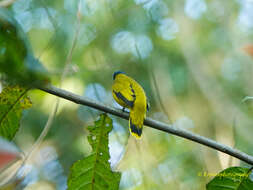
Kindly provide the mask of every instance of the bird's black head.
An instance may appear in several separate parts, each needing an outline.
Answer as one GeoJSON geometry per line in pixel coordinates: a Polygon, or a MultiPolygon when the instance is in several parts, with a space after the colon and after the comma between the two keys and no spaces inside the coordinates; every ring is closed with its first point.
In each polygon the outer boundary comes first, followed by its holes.
{"type": "Polygon", "coordinates": [[[119,74],[124,74],[126,73],[121,71],[118,71],[114,72],[113,76],[113,80],[115,80],[116,76],[119,74]]]}

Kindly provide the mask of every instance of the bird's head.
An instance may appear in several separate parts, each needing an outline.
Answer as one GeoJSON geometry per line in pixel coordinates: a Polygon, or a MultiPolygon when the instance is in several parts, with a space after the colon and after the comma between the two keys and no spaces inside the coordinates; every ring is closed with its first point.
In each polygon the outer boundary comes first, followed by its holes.
{"type": "Polygon", "coordinates": [[[118,71],[114,72],[113,76],[113,80],[115,80],[116,76],[119,74],[124,74],[126,73],[121,71],[118,71]]]}

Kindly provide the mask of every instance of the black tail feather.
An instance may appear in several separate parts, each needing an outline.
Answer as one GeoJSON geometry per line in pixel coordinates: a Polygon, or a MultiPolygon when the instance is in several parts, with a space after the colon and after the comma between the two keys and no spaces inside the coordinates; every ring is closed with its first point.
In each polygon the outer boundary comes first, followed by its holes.
{"type": "Polygon", "coordinates": [[[136,134],[133,136],[139,137],[140,139],[142,132],[142,127],[143,126],[139,127],[132,123],[131,118],[130,121],[130,127],[129,125],[131,133],[136,134]]]}

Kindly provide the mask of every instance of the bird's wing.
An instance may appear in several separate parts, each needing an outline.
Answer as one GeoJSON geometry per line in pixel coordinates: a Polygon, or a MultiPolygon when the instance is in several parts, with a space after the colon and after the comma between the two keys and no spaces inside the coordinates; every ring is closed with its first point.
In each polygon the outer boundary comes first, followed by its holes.
{"type": "Polygon", "coordinates": [[[117,91],[118,90],[113,90],[113,93],[115,93],[116,97],[121,100],[127,105],[132,108],[134,106],[134,102],[136,98],[135,91],[133,89],[131,84],[129,84],[125,86],[124,87],[117,91]]]}

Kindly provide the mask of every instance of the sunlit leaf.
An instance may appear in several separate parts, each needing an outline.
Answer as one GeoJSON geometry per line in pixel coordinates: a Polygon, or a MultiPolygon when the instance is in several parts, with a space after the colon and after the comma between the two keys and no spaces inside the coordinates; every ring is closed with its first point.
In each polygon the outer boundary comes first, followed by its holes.
{"type": "Polygon", "coordinates": [[[232,167],[224,170],[214,177],[206,186],[207,190],[249,190],[253,189],[253,182],[249,177],[250,172],[248,168],[236,167],[232,167]]]}
{"type": "Polygon", "coordinates": [[[33,85],[38,84],[45,83],[49,81],[46,71],[42,66],[37,59],[35,59],[25,35],[21,28],[7,10],[0,8],[0,72],[5,74],[8,80],[25,84],[33,85]]]}
{"type": "Polygon", "coordinates": [[[99,120],[96,121],[94,126],[87,127],[90,133],[88,137],[89,142],[92,147],[92,153],[87,157],[74,163],[71,169],[71,172],[68,181],[68,190],[76,190],[78,189],[82,190],[114,190],[119,188],[119,184],[121,176],[121,174],[117,172],[113,172],[110,167],[110,165],[108,161],[110,158],[108,144],[108,137],[109,133],[112,129],[112,121],[106,114],[102,114],[99,120]]]}
{"type": "Polygon", "coordinates": [[[20,120],[22,115],[22,111],[25,109],[30,108],[32,104],[30,100],[26,95],[27,91],[28,90],[17,86],[13,87],[9,86],[9,87],[4,88],[2,92],[0,94],[0,135],[10,140],[14,137],[19,128],[20,120]]]}

